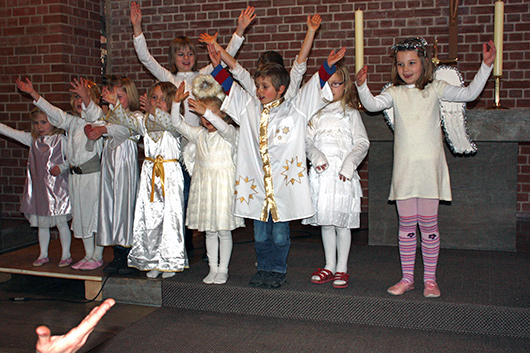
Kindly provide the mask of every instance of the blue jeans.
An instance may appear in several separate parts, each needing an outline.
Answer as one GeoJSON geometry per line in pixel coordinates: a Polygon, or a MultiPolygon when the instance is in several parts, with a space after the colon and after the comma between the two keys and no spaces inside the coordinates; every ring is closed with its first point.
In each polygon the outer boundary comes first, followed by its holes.
{"type": "Polygon", "coordinates": [[[287,269],[287,259],[291,243],[290,236],[289,222],[273,222],[270,214],[268,220],[269,221],[265,222],[254,220],[255,249],[257,257],[257,267],[258,271],[264,271],[286,273],[287,269]]]}

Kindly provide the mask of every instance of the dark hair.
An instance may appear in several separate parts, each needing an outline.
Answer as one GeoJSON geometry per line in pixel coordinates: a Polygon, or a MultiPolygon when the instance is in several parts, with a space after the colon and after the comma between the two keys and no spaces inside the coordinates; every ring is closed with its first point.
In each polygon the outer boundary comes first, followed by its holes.
{"type": "Polygon", "coordinates": [[[275,63],[280,65],[284,68],[284,62],[281,54],[275,51],[267,51],[263,53],[259,56],[258,63],[258,67],[260,67],[266,64],[271,63],[275,63]]]}
{"type": "Polygon", "coordinates": [[[427,42],[422,37],[418,37],[414,38],[408,38],[398,43],[394,44],[391,48],[393,51],[392,57],[393,61],[391,72],[392,83],[397,86],[406,84],[399,75],[397,69],[397,53],[407,51],[416,51],[417,53],[423,68],[422,73],[415,85],[421,90],[425,88],[426,85],[433,81],[434,66],[430,54],[427,49],[427,42]]]}
{"type": "Polygon", "coordinates": [[[269,78],[273,86],[274,86],[277,91],[282,85],[285,86],[285,92],[289,86],[290,80],[290,76],[285,67],[275,63],[270,63],[262,66],[257,69],[254,75],[254,80],[260,77],[265,78],[269,78]]]}

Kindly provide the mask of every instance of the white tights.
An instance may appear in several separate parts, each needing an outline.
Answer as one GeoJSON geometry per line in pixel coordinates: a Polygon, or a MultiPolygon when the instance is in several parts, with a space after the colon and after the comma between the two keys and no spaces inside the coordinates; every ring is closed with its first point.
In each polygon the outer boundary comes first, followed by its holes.
{"type": "MultiPolygon", "coordinates": [[[[64,223],[57,224],[57,228],[59,232],[59,236],[61,244],[62,250],[62,254],[61,259],[67,259],[71,256],[70,252],[71,242],[71,233],[68,225],[66,222],[64,223]]],[[[48,257],[48,250],[51,236],[50,235],[50,228],[46,227],[38,227],[38,235],[40,250],[40,254],[39,258],[44,258],[48,257]]]]}
{"type": "Polygon", "coordinates": [[[83,243],[85,251],[85,255],[84,260],[87,261],[91,260],[96,261],[100,261],[103,257],[103,253],[104,247],[100,246],[95,243],[97,237],[93,236],[86,238],[82,238],[83,243]]]}
{"type": "Polygon", "coordinates": [[[343,228],[332,226],[322,226],[322,238],[326,262],[325,269],[327,269],[333,273],[338,272],[343,272],[347,273],[347,266],[351,243],[351,230],[347,228],[343,228]]]}
{"type": "Polygon", "coordinates": [[[226,231],[210,232],[206,232],[205,242],[210,270],[217,272],[228,273],[228,267],[231,255],[233,244],[231,231],[226,231]]]}

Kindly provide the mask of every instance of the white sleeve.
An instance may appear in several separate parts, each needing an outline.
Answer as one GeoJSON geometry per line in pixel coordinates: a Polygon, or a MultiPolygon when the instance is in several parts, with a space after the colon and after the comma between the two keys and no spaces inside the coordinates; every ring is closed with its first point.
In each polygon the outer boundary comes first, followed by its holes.
{"type": "Polygon", "coordinates": [[[313,166],[318,173],[322,172],[324,170],[318,170],[315,168],[328,163],[326,156],[314,145],[314,141],[315,129],[310,123],[307,128],[306,135],[306,153],[307,157],[310,161],[313,166]]]}
{"type": "Polygon", "coordinates": [[[356,85],[358,92],[359,98],[364,108],[372,112],[380,111],[386,109],[393,107],[393,100],[391,94],[387,91],[385,91],[379,95],[375,97],[371,94],[366,82],[363,85],[359,86],[356,85]]]}
{"type": "Polygon", "coordinates": [[[96,105],[92,99],[90,103],[86,108],[83,102],[83,110],[82,115],[83,119],[87,121],[88,122],[94,122],[104,117],[104,115],[103,111],[100,106],[96,105]]]}
{"type": "Polygon", "coordinates": [[[70,124],[74,118],[72,115],[68,114],[59,108],[51,104],[45,99],[41,96],[37,102],[33,101],[34,105],[41,109],[47,116],[49,121],[51,125],[68,131],[70,124]]]}
{"type": "Polygon", "coordinates": [[[0,123],[0,134],[1,134],[8,137],[13,139],[29,147],[30,147],[33,140],[31,133],[23,131],[17,130],[2,123],[0,123]]]}
{"type": "Polygon", "coordinates": [[[157,80],[164,82],[169,82],[176,83],[173,74],[168,70],[159,64],[156,60],[150,53],[147,47],[146,41],[143,33],[136,37],[133,36],[133,41],[135,50],[140,61],[151,73],[157,80]]]}
{"type": "Polygon", "coordinates": [[[193,126],[187,123],[184,118],[180,113],[180,103],[172,102],[171,115],[171,123],[175,130],[183,136],[188,140],[192,142],[196,143],[198,137],[200,133],[205,127],[199,126],[193,126]]]}
{"type": "Polygon", "coordinates": [[[207,109],[204,115],[204,118],[208,120],[220,133],[225,132],[228,127],[228,125],[223,119],[219,117],[208,109],[207,109]]]}
{"type": "Polygon", "coordinates": [[[493,68],[493,64],[489,67],[483,61],[479,70],[475,76],[472,82],[466,87],[460,87],[452,85],[447,85],[444,90],[442,97],[442,99],[449,101],[458,102],[468,102],[473,101],[479,96],[488,80],[490,74],[493,68]]]}
{"type": "Polygon", "coordinates": [[[349,179],[353,177],[355,171],[366,156],[367,155],[370,144],[367,133],[361,118],[360,114],[356,109],[349,112],[351,123],[352,135],[354,143],[354,148],[348,155],[343,162],[340,174],[349,179]]]}
{"type": "Polygon", "coordinates": [[[242,67],[239,63],[236,63],[236,67],[230,70],[231,74],[232,74],[234,79],[238,81],[238,82],[245,91],[254,96],[256,93],[256,88],[254,80],[248,71],[242,67]]]}
{"type": "Polygon", "coordinates": [[[318,70],[305,85],[303,85],[293,101],[294,108],[305,118],[307,124],[312,117],[316,113],[331,101],[333,97],[331,89],[327,83],[322,88],[320,82],[320,76],[318,70]]]}
{"type": "Polygon", "coordinates": [[[298,56],[294,59],[293,65],[290,71],[290,81],[289,86],[284,96],[286,100],[295,97],[298,92],[305,73],[306,73],[307,69],[307,60],[302,63],[298,63],[298,56]]]}

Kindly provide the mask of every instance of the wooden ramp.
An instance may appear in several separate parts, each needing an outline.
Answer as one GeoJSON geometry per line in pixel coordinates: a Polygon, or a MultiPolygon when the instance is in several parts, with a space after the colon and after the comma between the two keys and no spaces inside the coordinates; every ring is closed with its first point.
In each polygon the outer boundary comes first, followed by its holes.
{"type": "MultiPolygon", "coordinates": [[[[70,266],[61,268],[57,267],[61,257],[61,248],[59,240],[51,240],[49,248],[49,254],[50,262],[40,267],[35,267],[31,264],[38,258],[40,252],[39,245],[35,245],[11,252],[6,254],[0,255],[0,273],[9,274],[6,276],[2,276],[3,281],[9,280],[12,274],[29,275],[36,276],[72,279],[84,281],[85,287],[85,299],[103,300],[100,292],[102,283],[106,276],[103,272],[103,266],[95,270],[89,271],[74,270],[70,266]]],[[[84,256],[84,249],[81,239],[72,239],[71,252],[74,263],[79,260],[84,256]]],[[[111,247],[105,247],[104,256],[105,263],[111,262],[113,255],[111,247]]]]}

